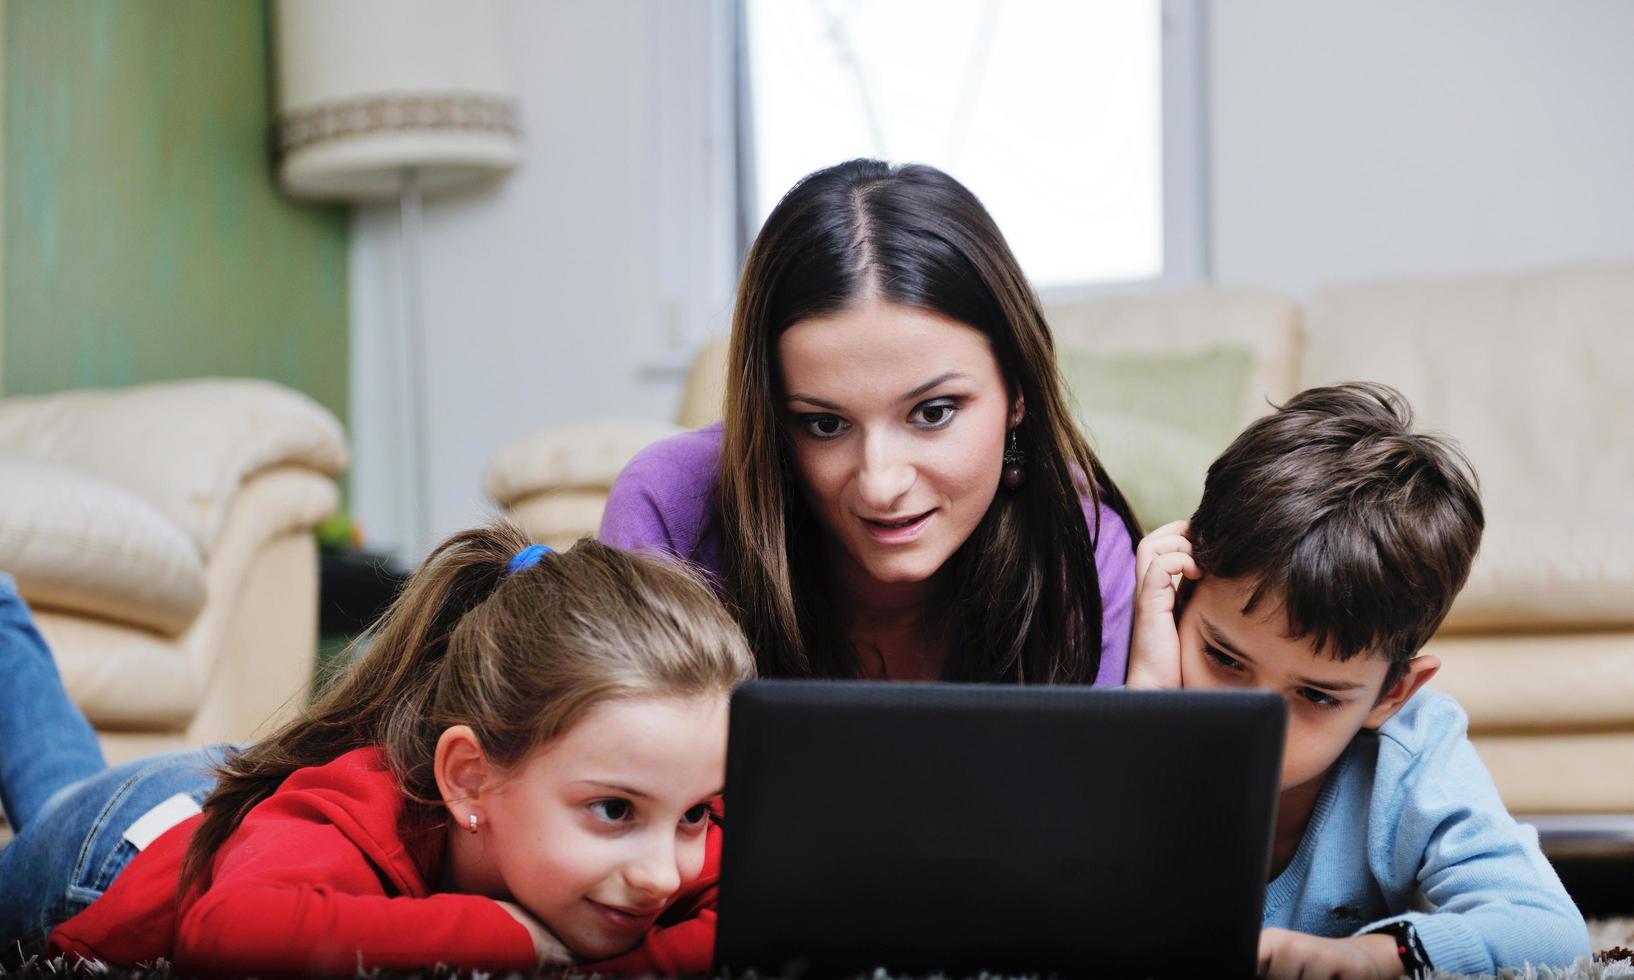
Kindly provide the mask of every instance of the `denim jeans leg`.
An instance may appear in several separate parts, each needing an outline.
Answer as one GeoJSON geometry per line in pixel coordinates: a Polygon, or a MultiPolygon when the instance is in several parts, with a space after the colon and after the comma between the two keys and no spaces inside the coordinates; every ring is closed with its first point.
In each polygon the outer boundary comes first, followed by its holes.
{"type": "Polygon", "coordinates": [[[124,837],[126,831],[153,807],[179,793],[200,804],[216,784],[213,769],[224,757],[219,746],[135,760],[80,781],[52,798],[34,821],[0,852],[0,942],[11,948],[20,943],[26,953],[40,949],[51,928],[83,910],[109,887],[136,854],[136,847],[124,837]]]}
{"type": "Polygon", "coordinates": [[[22,833],[57,790],[107,769],[95,733],[77,706],[69,699],[51,653],[10,576],[0,573],[0,677],[6,680],[0,703],[0,804],[14,833],[22,833]]]}

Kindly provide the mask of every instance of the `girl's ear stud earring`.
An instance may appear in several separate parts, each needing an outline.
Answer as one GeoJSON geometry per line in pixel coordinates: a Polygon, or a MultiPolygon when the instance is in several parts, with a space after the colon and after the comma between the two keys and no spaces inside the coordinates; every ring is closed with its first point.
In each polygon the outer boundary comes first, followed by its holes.
{"type": "Polygon", "coordinates": [[[477,833],[479,818],[475,811],[468,813],[467,822],[469,832],[473,834],[477,833]]]}

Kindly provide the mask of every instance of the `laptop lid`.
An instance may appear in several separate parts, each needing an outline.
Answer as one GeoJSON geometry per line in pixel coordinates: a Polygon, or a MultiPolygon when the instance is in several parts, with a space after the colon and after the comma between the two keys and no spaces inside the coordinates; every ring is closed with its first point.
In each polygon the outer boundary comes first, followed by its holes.
{"type": "Polygon", "coordinates": [[[718,968],[786,976],[847,974],[883,967],[895,973],[1186,974],[1253,974],[1277,800],[1286,705],[1268,692],[1141,692],[1065,687],[757,680],[736,692],[731,705],[717,949],[718,968]]]}

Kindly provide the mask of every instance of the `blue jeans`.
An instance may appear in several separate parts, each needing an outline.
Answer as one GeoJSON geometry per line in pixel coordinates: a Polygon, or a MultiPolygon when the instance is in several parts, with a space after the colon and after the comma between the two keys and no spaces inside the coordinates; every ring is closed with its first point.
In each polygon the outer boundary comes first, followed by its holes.
{"type": "Polygon", "coordinates": [[[8,575],[0,574],[0,676],[7,686],[0,698],[0,799],[15,838],[0,851],[0,943],[8,957],[38,952],[51,928],[78,913],[102,894],[138,851],[123,835],[148,810],[174,795],[183,794],[200,803],[215,785],[211,768],[221,760],[221,748],[184,752],[138,760],[108,769],[93,731],[66,693],[50,652],[8,575]]]}
{"type": "Polygon", "coordinates": [[[5,688],[0,693],[0,802],[14,833],[32,822],[48,799],[62,787],[107,769],[94,731],[67,695],[51,653],[9,575],[0,573],[0,674],[5,688]]]}
{"type": "Polygon", "coordinates": [[[139,851],[124,833],[149,810],[174,795],[182,794],[201,804],[216,783],[211,768],[221,760],[221,748],[180,752],[132,761],[63,787],[0,853],[0,941],[13,953],[19,943],[25,956],[40,951],[52,927],[78,914],[103,894],[139,851]]]}

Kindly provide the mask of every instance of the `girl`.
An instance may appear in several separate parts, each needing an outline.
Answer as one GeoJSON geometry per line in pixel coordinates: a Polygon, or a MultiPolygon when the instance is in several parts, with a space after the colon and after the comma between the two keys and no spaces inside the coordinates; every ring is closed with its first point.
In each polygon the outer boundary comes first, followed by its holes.
{"type": "Polygon", "coordinates": [[[794,187],[770,214],[747,257],[734,314],[724,423],[657,443],[634,458],[613,486],[598,536],[610,545],[668,550],[707,568],[748,636],[764,676],[1122,684],[1127,656],[1137,528],[1130,510],[1074,425],[1056,371],[1053,343],[1036,298],[988,213],[966,188],[935,168],[856,160],[813,173],[794,187]]]}
{"type": "MultiPolygon", "coordinates": [[[[684,569],[584,541],[564,554],[546,554],[508,526],[461,532],[436,549],[367,639],[367,652],[347,677],[296,720],[247,750],[170,756],[95,773],[46,793],[30,783],[27,803],[7,813],[18,836],[0,855],[0,937],[36,942],[49,929],[48,950],[124,964],[169,957],[182,973],[351,974],[362,966],[410,969],[440,963],[507,971],[594,960],[600,972],[697,972],[709,969],[713,937],[714,827],[709,806],[722,789],[727,694],[754,672],[743,637],[706,588],[684,569]]],[[[34,730],[27,753],[8,740],[4,755],[42,758],[69,747],[65,772],[97,753],[83,719],[61,732],[34,730]]],[[[50,662],[12,593],[0,658],[50,662]]]]}

